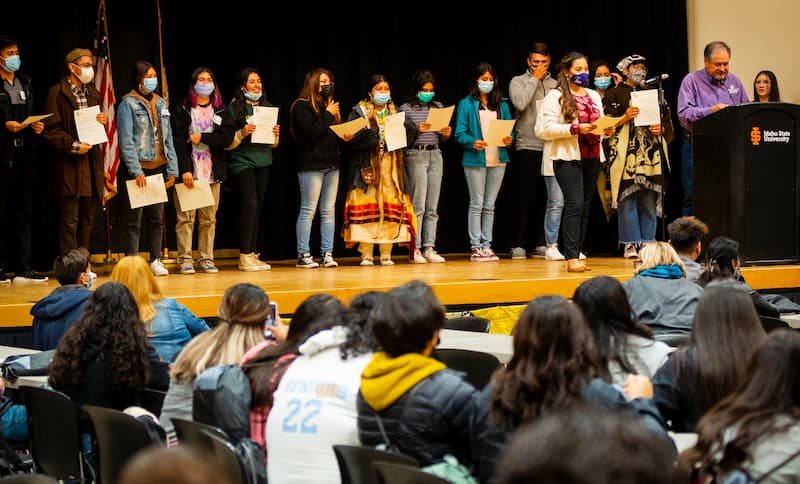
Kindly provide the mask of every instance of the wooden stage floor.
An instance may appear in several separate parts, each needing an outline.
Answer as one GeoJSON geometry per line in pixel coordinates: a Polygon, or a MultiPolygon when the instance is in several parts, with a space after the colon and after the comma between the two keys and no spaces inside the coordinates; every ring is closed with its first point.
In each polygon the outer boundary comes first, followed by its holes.
{"type": "MultiPolygon", "coordinates": [[[[246,272],[236,270],[237,259],[217,259],[221,272],[214,274],[180,275],[175,264],[167,264],[171,275],[157,278],[165,295],[175,297],[196,314],[203,317],[215,316],[220,299],[225,289],[238,282],[251,282],[263,288],[272,299],[278,302],[281,314],[290,315],[309,294],[327,292],[347,302],[356,295],[367,290],[386,290],[413,279],[422,279],[431,285],[443,304],[449,307],[464,305],[488,306],[525,303],[537,295],[557,293],[570,298],[579,282],[598,275],[608,275],[624,280],[632,276],[632,261],[617,257],[590,257],[591,272],[567,274],[565,262],[540,259],[512,260],[506,254],[497,262],[472,263],[466,254],[444,254],[448,262],[439,264],[410,264],[406,255],[396,254],[394,266],[359,267],[357,258],[349,257],[337,259],[341,266],[334,269],[300,269],[294,267],[295,260],[271,261],[272,271],[246,272]]],[[[22,327],[31,325],[30,307],[58,286],[58,282],[52,278],[46,283],[0,285],[0,327],[22,327]]],[[[800,265],[745,267],[742,272],[749,284],[758,290],[800,288],[800,265]]],[[[106,282],[112,266],[95,264],[93,268],[99,275],[96,285],[106,282]]]]}

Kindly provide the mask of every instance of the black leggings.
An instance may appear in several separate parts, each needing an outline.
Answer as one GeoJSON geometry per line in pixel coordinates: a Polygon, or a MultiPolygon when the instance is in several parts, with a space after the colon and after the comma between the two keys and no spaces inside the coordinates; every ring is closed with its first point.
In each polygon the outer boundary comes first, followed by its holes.
{"type": "Polygon", "coordinates": [[[564,241],[564,254],[566,259],[578,259],[582,247],[587,227],[590,208],[600,169],[600,158],[592,158],[581,160],[554,160],[554,169],[556,178],[564,195],[564,208],[562,214],[561,228],[564,241]]]}

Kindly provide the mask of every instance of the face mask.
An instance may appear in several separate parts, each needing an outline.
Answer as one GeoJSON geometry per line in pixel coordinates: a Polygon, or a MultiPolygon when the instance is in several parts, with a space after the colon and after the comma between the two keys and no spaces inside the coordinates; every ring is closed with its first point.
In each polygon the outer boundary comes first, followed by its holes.
{"type": "Polygon", "coordinates": [[[423,103],[428,103],[432,100],[435,95],[435,92],[425,92],[421,91],[419,92],[418,93],[418,99],[423,103]]]}
{"type": "Polygon", "coordinates": [[[158,81],[157,78],[145,78],[143,81],[142,86],[142,90],[147,93],[152,93],[156,89],[158,85],[158,81]]]}
{"type": "Polygon", "coordinates": [[[94,77],[94,71],[93,67],[89,66],[90,67],[81,67],[81,71],[79,75],[78,74],[79,79],[83,84],[87,84],[91,82],[94,77]]]}
{"type": "Polygon", "coordinates": [[[244,95],[248,100],[254,101],[258,101],[261,98],[262,94],[261,92],[255,93],[250,92],[245,90],[244,95]]]}
{"type": "Polygon", "coordinates": [[[21,64],[21,60],[19,55],[10,56],[5,58],[5,65],[3,66],[5,70],[12,73],[18,70],[21,64]]]}
{"type": "Polygon", "coordinates": [[[391,99],[391,97],[390,93],[375,93],[373,96],[373,100],[376,105],[384,105],[388,103],[391,99]]]}
{"type": "Polygon", "coordinates": [[[598,89],[604,90],[610,87],[612,80],[612,78],[608,77],[605,77],[601,78],[595,78],[594,81],[594,86],[598,89]]]}
{"type": "Polygon", "coordinates": [[[96,278],[97,278],[97,274],[91,271],[88,273],[89,277],[89,281],[84,284],[87,289],[91,289],[96,278]]]}
{"type": "Polygon", "coordinates": [[[478,81],[478,87],[481,92],[486,94],[490,93],[493,89],[494,85],[494,81],[478,81]]]}
{"type": "Polygon", "coordinates": [[[323,85],[322,84],[320,93],[323,98],[327,99],[331,94],[332,90],[332,86],[329,84],[327,85],[323,85]]]}
{"type": "Polygon", "coordinates": [[[645,69],[635,69],[629,69],[629,78],[634,84],[638,84],[645,80],[647,72],[645,69]]]}
{"type": "Polygon", "coordinates": [[[197,82],[194,87],[195,92],[199,95],[205,97],[210,96],[214,92],[215,88],[214,83],[210,82],[197,82]]]}
{"type": "Polygon", "coordinates": [[[575,74],[570,77],[570,79],[574,84],[578,86],[583,87],[587,86],[589,81],[589,77],[588,73],[578,73],[580,74],[575,74]]]}

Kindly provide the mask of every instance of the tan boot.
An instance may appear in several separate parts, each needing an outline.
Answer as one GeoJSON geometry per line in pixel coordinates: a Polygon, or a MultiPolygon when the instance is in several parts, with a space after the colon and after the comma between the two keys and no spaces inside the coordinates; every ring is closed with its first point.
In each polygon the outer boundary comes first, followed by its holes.
{"type": "Polygon", "coordinates": [[[240,253],[238,268],[242,271],[260,271],[258,264],[253,260],[253,254],[240,253]]]}
{"type": "Polygon", "coordinates": [[[586,266],[582,262],[580,259],[574,258],[576,259],[567,259],[567,272],[583,272],[586,270],[586,266]]]}
{"type": "Polygon", "coordinates": [[[251,254],[252,258],[252,259],[258,268],[257,270],[262,271],[266,271],[271,270],[271,265],[265,262],[260,260],[259,255],[259,254],[255,252],[251,254]]]}

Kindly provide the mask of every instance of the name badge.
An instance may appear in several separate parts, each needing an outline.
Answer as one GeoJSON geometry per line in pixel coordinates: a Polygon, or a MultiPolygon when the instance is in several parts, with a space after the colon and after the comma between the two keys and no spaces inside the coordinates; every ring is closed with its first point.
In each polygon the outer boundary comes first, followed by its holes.
{"type": "Polygon", "coordinates": [[[20,90],[19,92],[20,98],[22,101],[26,101],[26,96],[24,91],[20,90]]]}
{"type": "Polygon", "coordinates": [[[215,114],[212,119],[213,119],[213,123],[216,125],[221,125],[221,116],[215,114]]]}

